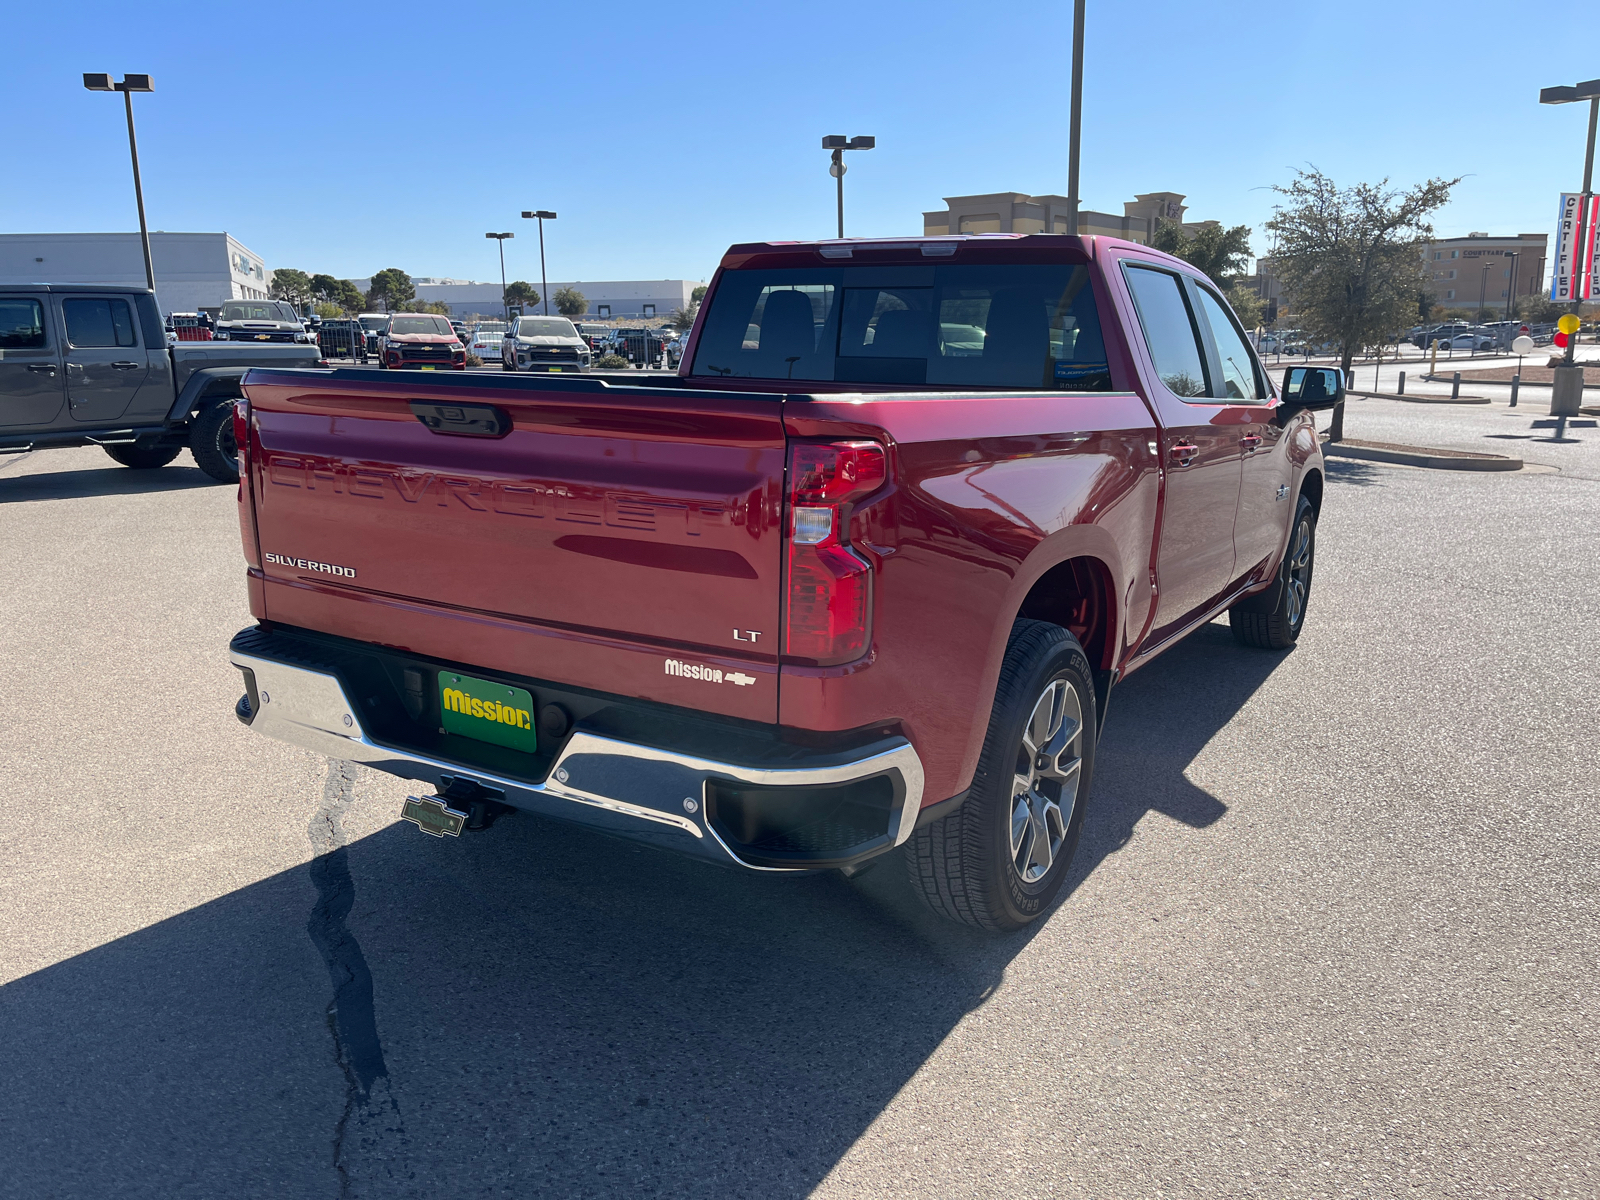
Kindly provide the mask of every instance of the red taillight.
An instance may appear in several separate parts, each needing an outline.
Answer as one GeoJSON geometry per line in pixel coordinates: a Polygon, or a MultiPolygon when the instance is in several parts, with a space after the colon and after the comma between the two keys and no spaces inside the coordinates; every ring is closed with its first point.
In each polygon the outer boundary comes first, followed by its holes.
{"type": "Polygon", "coordinates": [[[827,665],[860,658],[870,646],[872,567],[848,547],[848,526],[852,504],[877,490],[887,477],[884,447],[872,442],[795,443],[790,451],[790,521],[788,533],[788,582],[784,654],[827,665]]]}
{"type": "Polygon", "coordinates": [[[252,494],[251,461],[249,434],[250,424],[250,407],[248,399],[242,398],[235,401],[233,409],[233,431],[237,449],[239,479],[237,499],[243,549],[248,567],[260,569],[260,557],[252,494]]]}

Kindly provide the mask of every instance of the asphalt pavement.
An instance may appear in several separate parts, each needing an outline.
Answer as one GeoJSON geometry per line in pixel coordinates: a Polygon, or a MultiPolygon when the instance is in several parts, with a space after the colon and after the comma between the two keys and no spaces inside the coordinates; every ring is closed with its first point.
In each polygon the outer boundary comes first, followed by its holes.
{"type": "Polygon", "coordinates": [[[1600,429],[1542,442],[1541,413],[1352,401],[1348,436],[1448,446],[1504,442],[1545,469],[1490,476],[1332,462],[1306,633],[1291,653],[1241,650],[1215,622],[1115,689],[1081,850],[1065,900],[1031,931],[998,939],[942,922],[919,907],[892,859],[859,877],[749,878],[519,813],[480,835],[437,841],[396,820],[405,784],[252,735],[231,714],[241,686],[224,653],[248,618],[233,497],[182,458],[164,471],[132,472],[89,448],[0,459],[0,799],[0,1196],[1390,1197],[1589,1197],[1600,1193],[1598,671],[1600,429]]]}

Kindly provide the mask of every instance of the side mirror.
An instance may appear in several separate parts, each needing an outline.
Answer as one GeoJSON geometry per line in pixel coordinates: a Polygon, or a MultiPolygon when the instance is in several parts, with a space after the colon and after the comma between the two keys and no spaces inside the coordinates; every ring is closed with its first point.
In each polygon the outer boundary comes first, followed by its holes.
{"type": "Polygon", "coordinates": [[[1315,410],[1330,409],[1345,399],[1345,384],[1343,370],[1336,368],[1314,367],[1286,367],[1283,378],[1281,405],[1286,410],[1315,410]]]}

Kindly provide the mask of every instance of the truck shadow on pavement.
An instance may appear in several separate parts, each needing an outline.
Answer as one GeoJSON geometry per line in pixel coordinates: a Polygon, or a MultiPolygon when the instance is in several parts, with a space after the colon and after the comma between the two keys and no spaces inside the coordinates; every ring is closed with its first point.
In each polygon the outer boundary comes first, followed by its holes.
{"type": "Polygon", "coordinates": [[[113,464],[106,468],[12,475],[0,474],[0,504],[10,502],[119,496],[223,486],[196,467],[177,464],[153,470],[132,469],[113,464]]]}
{"type": "MultiPolygon", "coordinates": [[[[912,895],[895,858],[856,878],[739,875],[520,813],[484,834],[436,841],[398,823],[305,866],[290,869],[0,988],[0,1134],[7,1149],[0,1196],[306,1195],[803,1196],[815,1188],[966,1015],[986,1002],[1033,933],[994,938],[933,918],[912,895]],[[356,1024],[377,1031],[363,1084],[332,1031],[356,1024]],[[345,984],[370,969],[371,992],[345,984]],[[329,1010],[337,986],[344,1005],[365,1012],[329,1010]]],[[[1284,658],[1237,648],[1224,627],[1211,624],[1116,689],[1073,888],[1122,845],[1150,810],[1205,830],[1226,808],[1184,777],[1184,769],[1284,658]]]]}

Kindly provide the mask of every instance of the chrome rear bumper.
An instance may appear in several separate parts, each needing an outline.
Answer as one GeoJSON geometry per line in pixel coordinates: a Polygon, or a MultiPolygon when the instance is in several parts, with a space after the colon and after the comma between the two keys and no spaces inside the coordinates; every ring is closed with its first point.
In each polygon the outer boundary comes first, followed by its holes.
{"type": "Polygon", "coordinates": [[[708,785],[718,782],[764,788],[817,788],[887,776],[895,782],[894,799],[884,837],[839,861],[840,866],[902,844],[913,831],[923,798],[923,769],[915,749],[902,738],[884,739],[847,760],[811,765],[762,766],[718,761],[608,737],[575,726],[542,782],[517,779],[378,743],[368,736],[337,675],[233,650],[231,664],[253,676],[251,729],[333,758],[361,763],[403,778],[424,780],[441,789],[463,779],[501,794],[507,805],[585,824],[753,870],[807,869],[755,865],[739,855],[708,818],[708,785]]]}

